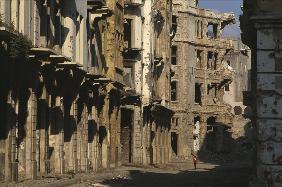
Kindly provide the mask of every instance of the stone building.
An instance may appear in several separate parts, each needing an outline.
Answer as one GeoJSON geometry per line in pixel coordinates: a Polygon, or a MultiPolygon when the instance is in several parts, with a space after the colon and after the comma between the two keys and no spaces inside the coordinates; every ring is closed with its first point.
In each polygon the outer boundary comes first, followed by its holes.
{"type": "Polygon", "coordinates": [[[230,106],[223,101],[224,87],[232,82],[232,72],[228,69],[227,64],[224,58],[233,48],[232,41],[227,39],[222,39],[221,37],[223,30],[226,25],[234,23],[235,19],[234,14],[225,13],[221,14],[217,14],[209,10],[198,8],[198,1],[192,0],[185,1],[179,0],[173,0],[172,31],[174,36],[172,44],[171,57],[172,68],[171,81],[171,106],[175,113],[172,122],[172,130],[174,138],[173,149],[174,155],[180,158],[186,158],[195,153],[201,150],[209,150],[219,152],[224,151],[227,146],[224,137],[224,133],[231,128],[233,117],[230,106]]]}
{"type": "Polygon", "coordinates": [[[117,166],[121,164],[120,124],[121,116],[120,112],[121,98],[123,91],[123,59],[122,55],[123,47],[123,1],[97,1],[93,0],[83,1],[70,0],[66,1],[32,0],[0,0],[1,14],[0,32],[1,40],[1,59],[3,59],[3,68],[1,68],[1,111],[0,162],[2,167],[0,173],[8,181],[17,181],[18,177],[34,179],[39,176],[51,173],[60,174],[68,172],[86,172],[97,169],[117,166]]]}
{"type": "Polygon", "coordinates": [[[124,62],[125,80],[127,88],[127,95],[123,97],[122,122],[123,130],[122,128],[123,136],[121,138],[123,142],[124,158],[126,159],[125,163],[144,164],[162,164],[168,162],[171,148],[170,143],[170,123],[173,112],[169,107],[170,101],[170,51],[171,39],[170,35],[171,21],[171,2],[163,0],[159,1],[155,1],[127,0],[125,4],[124,41],[125,39],[124,62]]]}
{"type": "Polygon", "coordinates": [[[246,91],[250,91],[251,89],[250,77],[251,73],[251,51],[249,47],[243,44],[241,40],[237,39],[232,39],[234,49],[229,53],[224,58],[227,63],[228,67],[232,72],[233,70],[233,75],[231,84],[226,84],[225,87],[224,97],[224,101],[232,106],[232,111],[231,109],[232,114],[236,115],[240,115],[244,113],[244,109],[247,107],[243,105],[243,93],[246,91]]]}
{"type": "Polygon", "coordinates": [[[96,171],[102,168],[108,168],[130,163],[137,164],[162,164],[170,161],[171,145],[170,123],[173,112],[170,108],[171,38],[171,1],[111,0],[89,0],[85,1],[75,0],[0,0],[0,11],[1,15],[0,24],[0,54],[2,65],[0,76],[0,166],[0,178],[9,181],[16,181],[20,178],[34,179],[38,177],[56,174],[96,171]]]}
{"type": "Polygon", "coordinates": [[[252,106],[253,114],[251,117],[256,138],[255,141],[257,155],[254,163],[256,170],[254,179],[251,184],[251,186],[281,186],[281,149],[281,111],[281,70],[280,66],[281,62],[281,24],[282,2],[279,0],[272,0],[268,1],[258,0],[250,1],[244,0],[242,10],[243,8],[243,14],[240,18],[243,42],[251,48],[252,52],[252,80],[251,84],[252,88],[251,92],[246,93],[244,98],[245,104],[252,106]]]}

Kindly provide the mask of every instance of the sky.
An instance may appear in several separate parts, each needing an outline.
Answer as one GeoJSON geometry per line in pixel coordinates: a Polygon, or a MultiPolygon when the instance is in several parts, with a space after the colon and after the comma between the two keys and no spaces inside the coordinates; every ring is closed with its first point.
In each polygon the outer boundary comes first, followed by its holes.
{"type": "Polygon", "coordinates": [[[233,37],[240,38],[240,30],[239,15],[242,14],[241,9],[242,1],[244,0],[199,0],[199,5],[201,8],[205,8],[213,10],[213,11],[221,13],[226,12],[231,12],[235,13],[236,19],[236,24],[228,26],[225,27],[225,30],[223,34],[224,37],[233,37]]]}

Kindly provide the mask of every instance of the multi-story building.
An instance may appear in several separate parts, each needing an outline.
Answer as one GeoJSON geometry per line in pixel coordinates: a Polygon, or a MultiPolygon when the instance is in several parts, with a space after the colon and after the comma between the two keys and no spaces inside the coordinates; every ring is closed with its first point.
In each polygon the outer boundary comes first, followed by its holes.
{"type": "Polygon", "coordinates": [[[169,93],[170,71],[170,48],[171,40],[170,36],[171,20],[171,2],[162,0],[158,1],[149,0],[144,2],[139,0],[129,0],[125,2],[125,11],[124,34],[125,38],[124,61],[125,81],[130,92],[123,100],[122,118],[123,136],[121,136],[123,144],[124,156],[125,162],[129,162],[137,164],[159,164],[168,162],[171,148],[170,143],[170,122],[173,112],[169,107],[170,101],[169,93]]]}
{"type": "Polygon", "coordinates": [[[0,82],[1,107],[0,122],[0,166],[0,176],[4,177],[6,181],[17,181],[19,177],[34,179],[40,176],[55,174],[95,171],[101,168],[107,168],[129,163],[142,164],[158,164],[168,162],[170,157],[170,123],[173,112],[170,108],[170,87],[171,1],[153,1],[129,0],[125,1],[103,0],[72,1],[54,0],[0,0],[1,17],[0,22],[1,58],[2,64],[0,82]]]}
{"type": "Polygon", "coordinates": [[[233,48],[231,40],[221,38],[224,27],[229,24],[234,23],[235,19],[234,14],[225,13],[221,14],[217,14],[209,10],[198,8],[198,1],[191,0],[189,1],[173,0],[173,12],[172,21],[174,36],[171,53],[172,70],[171,87],[171,106],[175,113],[172,122],[173,141],[172,148],[175,156],[185,158],[199,151],[208,149],[213,151],[220,152],[224,151],[225,147],[224,135],[225,131],[231,127],[233,118],[230,106],[223,101],[224,87],[232,81],[232,72],[227,68],[227,64],[224,58],[233,48]]]}
{"type": "Polygon", "coordinates": [[[232,41],[221,38],[222,31],[226,25],[234,22],[234,14],[216,14],[212,11],[198,8],[197,1],[173,0],[173,8],[171,0],[89,0],[85,1],[41,0],[0,0],[0,51],[2,66],[0,74],[0,166],[0,174],[8,181],[17,181],[19,177],[34,179],[44,175],[96,171],[102,168],[109,168],[127,164],[164,164],[178,157],[186,158],[200,150],[208,149],[214,151],[221,152],[225,150],[224,134],[226,129],[230,129],[233,117],[231,109],[223,100],[224,90],[231,83],[233,74],[228,65],[228,56],[233,49],[232,41]]]}
{"type": "Polygon", "coordinates": [[[1,59],[3,56],[3,66],[1,76],[1,112],[0,161],[2,168],[0,172],[7,181],[11,180],[16,181],[18,176],[33,179],[41,175],[48,175],[49,173],[82,172],[120,165],[121,154],[120,133],[120,110],[121,96],[123,92],[123,60],[122,56],[123,48],[123,1],[64,1],[4,0],[0,2],[1,12],[1,59]]]}
{"type": "Polygon", "coordinates": [[[243,14],[240,18],[241,23],[242,37],[243,42],[251,48],[252,52],[252,68],[251,81],[252,90],[244,95],[244,99],[245,103],[251,106],[253,110],[253,115],[251,116],[255,135],[256,155],[256,159],[254,159],[255,172],[255,176],[250,186],[281,186],[281,149],[282,151],[281,142],[281,90],[282,86],[281,81],[281,70],[280,66],[281,62],[281,24],[282,2],[278,0],[265,1],[261,0],[248,1],[244,0],[243,7],[243,14]]]}

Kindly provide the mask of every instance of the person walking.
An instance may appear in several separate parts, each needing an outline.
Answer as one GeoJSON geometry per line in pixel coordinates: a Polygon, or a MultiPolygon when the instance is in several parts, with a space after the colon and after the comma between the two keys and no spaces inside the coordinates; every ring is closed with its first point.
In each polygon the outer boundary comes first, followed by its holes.
{"type": "Polygon", "coordinates": [[[196,155],[193,155],[193,161],[195,171],[197,168],[197,160],[198,162],[197,157],[196,155]]]}

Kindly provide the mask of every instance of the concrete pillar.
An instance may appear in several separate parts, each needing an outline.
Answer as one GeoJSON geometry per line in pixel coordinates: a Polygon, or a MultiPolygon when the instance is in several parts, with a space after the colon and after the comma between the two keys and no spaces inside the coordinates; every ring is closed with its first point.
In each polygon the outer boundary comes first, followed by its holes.
{"type": "Polygon", "coordinates": [[[76,101],[74,101],[71,106],[69,115],[68,124],[65,125],[66,128],[69,128],[69,132],[67,133],[72,133],[67,136],[70,136],[70,141],[64,143],[65,148],[64,148],[66,153],[65,157],[66,161],[66,170],[71,171],[73,171],[75,174],[77,171],[77,122],[76,107],[76,101]]]}
{"type": "Polygon", "coordinates": [[[88,140],[88,114],[86,105],[84,105],[83,115],[82,122],[81,139],[82,142],[81,147],[81,167],[82,171],[88,172],[88,140]]]}
{"type": "MultiPolygon", "coordinates": [[[[116,129],[115,133],[116,131],[115,140],[116,144],[115,157],[115,166],[117,167],[122,165],[121,158],[121,143],[120,139],[121,133],[121,110],[119,109],[117,109],[117,114],[116,120],[116,124],[119,124],[117,125],[116,125],[116,129]]],[[[132,116],[133,118],[135,117],[133,116],[132,116]]],[[[132,141],[134,141],[133,138],[132,141]]]]}
{"type": "Polygon", "coordinates": [[[161,128],[159,125],[157,128],[157,135],[156,150],[156,156],[157,154],[156,158],[157,156],[156,163],[159,164],[160,164],[161,160],[161,128]]]}
{"type": "Polygon", "coordinates": [[[140,164],[141,164],[141,158],[142,154],[141,149],[142,143],[141,143],[142,141],[141,136],[142,138],[142,133],[140,125],[141,119],[141,111],[139,106],[135,106],[137,107],[134,107],[133,127],[133,134],[132,138],[133,144],[132,154],[133,158],[133,163],[140,164]]]}
{"type": "Polygon", "coordinates": [[[28,104],[28,113],[26,127],[26,135],[25,142],[26,158],[25,156],[26,162],[25,168],[26,172],[26,178],[33,179],[37,178],[37,170],[36,151],[36,135],[37,115],[37,97],[35,91],[31,89],[29,89],[30,97],[29,95],[28,104]]]}
{"type": "Polygon", "coordinates": [[[64,125],[63,102],[61,98],[62,97],[56,97],[56,104],[55,122],[57,134],[55,136],[55,146],[54,150],[55,156],[55,172],[61,174],[63,174],[65,170],[64,147],[64,125]]]}
{"type": "Polygon", "coordinates": [[[77,122],[78,111],[77,104],[77,100],[75,100],[72,105],[71,112],[70,114],[73,119],[74,125],[74,130],[72,138],[72,149],[73,147],[72,153],[73,161],[72,159],[73,164],[74,172],[77,173],[79,169],[78,168],[78,142],[77,137],[78,129],[77,127],[78,123],[77,125],[78,120],[77,122]]]}
{"type": "Polygon", "coordinates": [[[92,136],[94,136],[93,141],[90,146],[91,146],[91,156],[90,158],[92,163],[93,171],[97,171],[98,169],[98,154],[99,156],[98,149],[98,129],[99,131],[98,126],[98,121],[97,117],[98,119],[96,108],[95,106],[92,106],[92,111],[91,115],[92,115],[91,119],[92,119],[96,126],[92,127],[96,129],[93,129],[93,132],[96,133],[92,136]]]}
{"type": "Polygon", "coordinates": [[[18,179],[18,163],[16,160],[16,113],[15,102],[11,97],[11,92],[9,92],[7,102],[7,109],[6,113],[7,117],[6,127],[7,133],[7,137],[5,141],[5,181],[9,182],[11,181],[15,181],[15,183],[18,179]]]}
{"type": "Polygon", "coordinates": [[[169,161],[169,146],[171,146],[167,143],[169,142],[168,137],[169,137],[168,134],[168,128],[166,128],[165,131],[165,163],[168,163],[169,161]]]}
{"type": "Polygon", "coordinates": [[[47,174],[48,172],[48,160],[47,162],[49,151],[49,142],[48,125],[47,116],[49,112],[49,95],[47,92],[46,88],[44,86],[42,97],[39,103],[40,111],[40,120],[39,118],[40,124],[40,128],[37,130],[39,135],[39,142],[37,146],[38,160],[39,160],[38,164],[39,166],[39,170],[41,174],[47,174]]]}
{"type": "Polygon", "coordinates": [[[172,132],[168,131],[168,136],[167,141],[168,139],[168,161],[170,162],[172,159],[172,154],[171,141],[171,133],[172,132]]]}
{"type": "Polygon", "coordinates": [[[165,127],[162,127],[161,135],[162,139],[162,143],[161,150],[162,148],[161,153],[162,157],[160,158],[162,158],[161,163],[163,163],[164,165],[165,161],[165,127]]]}

